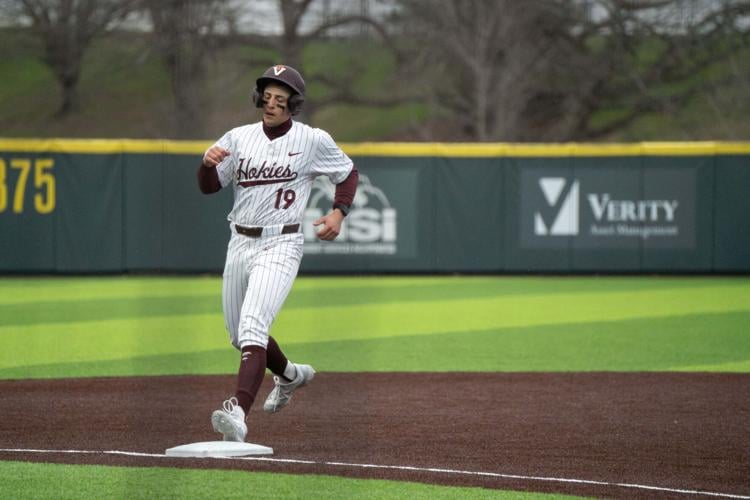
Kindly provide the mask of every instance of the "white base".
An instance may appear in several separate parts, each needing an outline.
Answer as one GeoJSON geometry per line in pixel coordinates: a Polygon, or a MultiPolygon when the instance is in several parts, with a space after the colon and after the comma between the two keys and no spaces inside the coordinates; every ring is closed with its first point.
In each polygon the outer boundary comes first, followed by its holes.
{"type": "Polygon", "coordinates": [[[273,455],[273,449],[269,447],[256,444],[242,442],[222,441],[211,441],[207,442],[200,442],[187,444],[167,449],[165,455],[172,457],[233,457],[253,455],[273,455]]]}

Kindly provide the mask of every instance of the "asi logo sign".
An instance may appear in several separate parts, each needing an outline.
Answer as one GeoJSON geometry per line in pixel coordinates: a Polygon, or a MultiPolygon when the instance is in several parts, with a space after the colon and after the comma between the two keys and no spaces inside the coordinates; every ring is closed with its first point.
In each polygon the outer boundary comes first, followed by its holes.
{"type": "Polygon", "coordinates": [[[333,203],[335,188],[326,177],[318,177],[313,183],[309,205],[305,212],[304,230],[306,254],[364,254],[391,255],[397,253],[397,210],[392,206],[384,192],[372,183],[368,177],[360,173],[357,191],[351,211],[346,218],[339,236],[332,242],[322,242],[316,238],[313,222],[330,210],[333,203]]]}

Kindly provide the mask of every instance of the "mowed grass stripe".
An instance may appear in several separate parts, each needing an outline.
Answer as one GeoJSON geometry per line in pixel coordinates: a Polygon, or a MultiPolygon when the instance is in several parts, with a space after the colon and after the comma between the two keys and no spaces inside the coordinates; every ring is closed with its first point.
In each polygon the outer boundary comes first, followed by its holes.
{"type": "MultiPolygon", "coordinates": [[[[290,344],[284,348],[290,358],[310,362],[320,371],[355,372],[361,371],[384,372],[394,371],[431,372],[460,371],[476,372],[581,371],[673,371],[750,372],[750,336],[746,334],[750,319],[750,312],[677,316],[593,323],[515,327],[482,331],[460,331],[429,335],[410,335],[362,340],[346,340],[290,344]]],[[[122,359],[79,362],[61,361],[54,363],[0,369],[0,378],[18,378],[192,374],[232,374],[236,371],[237,353],[226,344],[219,348],[207,351],[126,357],[122,359]]]]}
{"type": "Polygon", "coordinates": [[[343,478],[325,475],[307,475],[221,470],[205,470],[158,467],[127,467],[66,465],[0,461],[0,484],[16,498],[54,499],[67,498],[111,498],[194,499],[216,498],[227,499],[270,498],[341,499],[366,499],[381,498],[410,500],[427,499],[561,499],[578,497],[494,490],[479,488],[438,486],[400,481],[343,478]]]}
{"type": "Polygon", "coordinates": [[[187,296],[221,294],[221,279],[213,276],[205,277],[133,278],[126,276],[114,277],[38,278],[21,277],[0,278],[0,304],[5,305],[36,303],[63,303],[73,301],[107,299],[119,299],[137,297],[173,297],[177,298],[187,296]]]}
{"type": "MultiPolygon", "coordinates": [[[[436,301],[464,300],[497,297],[543,294],[547,296],[554,294],[591,292],[610,293],[626,290],[634,291],[664,289],[682,290],[686,283],[663,281],[657,286],[647,287],[632,280],[618,283],[616,287],[592,280],[562,282],[562,286],[544,286],[536,282],[531,283],[521,282],[524,286],[516,286],[504,279],[464,280],[454,278],[447,283],[442,280],[423,279],[407,285],[392,287],[378,286],[378,281],[364,279],[359,286],[328,289],[324,294],[317,288],[304,287],[293,290],[284,306],[285,310],[308,307],[327,308],[334,304],[338,306],[436,301]]],[[[174,295],[164,295],[164,289],[154,296],[137,293],[129,286],[127,295],[116,297],[71,299],[71,294],[66,295],[67,299],[50,301],[42,300],[4,304],[0,303],[0,316],[3,326],[57,323],[68,323],[103,320],[218,313],[222,308],[220,292],[208,294],[197,292],[207,288],[202,284],[191,291],[189,286],[174,290],[174,295]]],[[[694,287],[700,288],[711,286],[706,282],[698,282],[694,287]]],[[[220,282],[215,285],[220,290],[220,282]]]]}
{"type": "MultiPolygon", "coordinates": [[[[393,300],[429,293],[430,297],[436,296],[455,297],[465,293],[467,297],[491,294],[505,295],[515,294],[559,293],[595,291],[604,293],[612,291],[697,288],[715,286],[735,286],[750,289],[750,282],[745,278],[677,277],[535,277],[450,276],[446,277],[423,276],[413,277],[316,277],[302,276],[297,279],[286,306],[324,305],[332,302],[324,300],[332,293],[337,299],[346,298],[364,303],[393,295],[393,300]]],[[[116,300],[141,300],[145,302],[151,299],[172,298],[176,301],[192,297],[221,297],[221,278],[217,276],[185,277],[121,277],[35,278],[0,278],[0,307],[28,304],[46,305],[80,301],[116,300]]]]}
{"type": "MultiPolygon", "coordinates": [[[[493,297],[474,299],[421,301],[341,306],[294,308],[282,310],[272,329],[272,333],[284,338],[286,343],[377,338],[543,325],[587,323],[591,322],[677,316],[688,314],[742,311],[750,310],[750,294],[738,293],[735,287],[712,286],[695,289],[596,293],[549,294],[493,297]]],[[[136,356],[217,348],[224,323],[219,313],[174,316],[136,317],[123,319],[55,324],[13,325],[0,327],[0,368],[25,364],[38,364],[55,358],[80,361],[123,358],[123,354],[136,356]]]]}
{"type": "Polygon", "coordinates": [[[205,295],[132,297],[97,299],[81,299],[77,300],[34,302],[0,305],[0,314],[3,326],[45,324],[84,323],[83,322],[120,319],[177,316],[220,313],[222,309],[221,296],[216,294],[205,295]]]}
{"type": "MultiPolygon", "coordinates": [[[[221,276],[183,277],[141,277],[119,276],[117,277],[82,277],[70,278],[62,277],[44,278],[12,277],[0,278],[0,303],[4,305],[47,302],[63,302],[83,300],[140,298],[179,297],[221,294],[221,276]]],[[[469,281],[473,283],[492,283],[501,287],[509,285],[494,278],[482,277],[456,278],[452,277],[299,277],[294,284],[294,291],[342,290],[365,287],[369,289],[395,289],[428,283],[433,286],[469,281]]]]}
{"type": "Polygon", "coordinates": [[[145,355],[172,353],[177,354],[216,349],[229,346],[221,314],[210,314],[141,318],[57,324],[41,324],[5,327],[0,327],[0,368],[64,361],[77,362],[114,360],[145,355]]]}
{"type": "MultiPolygon", "coordinates": [[[[476,331],[504,334],[514,329],[533,334],[536,327],[557,326],[577,328],[588,324],[625,322],[646,318],[667,319],[702,313],[734,318],[742,331],[750,330],[750,323],[743,313],[750,310],[750,280],[739,278],[582,278],[428,277],[404,278],[405,286],[384,286],[379,278],[302,278],[272,330],[289,351],[328,342],[365,342],[370,340],[424,337],[427,344],[432,336],[446,335],[469,340],[476,331]],[[345,302],[347,293],[369,303],[340,304],[330,296],[345,302]],[[326,285],[326,290],[311,287],[318,282],[326,285]],[[330,286],[342,282],[343,289],[330,286]]],[[[93,363],[92,371],[74,369],[74,374],[96,374],[108,360],[118,365],[112,373],[135,374],[144,367],[134,359],[165,363],[165,368],[156,368],[157,373],[168,373],[181,363],[168,361],[174,357],[188,357],[195,353],[220,353],[209,366],[214,373],[234,370],[224,365],[234,352],[228,345],[217,295],[206,292],[219,286],[221,280],[213,278],[104,279],[109,298],[102,301],[37,302],[37,318],[29,324],[20,324],[17,316],[0,314],[0,368],[5,376],[23,376],[27,368],[35,376],[64,375],[65,367],[93,363]],[[118,319],[114,296],[134,294],[118,319]],[[176,290],[176,297],[138,297],[138,289],[154,293],[176,290]],[[76,309],[87,321],[77,321],[65,312],[76,309]]],[[[682,366],[709,367],[722,363],[723,369],[743,369],[745,361],[741,358],[678,360],[663,369],[678,369],[682,366]]],[[[98,282],[90,278],[29,280],[30,290],[58,288],[62,281],[82,295],[89,284],[98,282]]],[[[0,280],[1,297],[34,295],[20,290],[18,279],[0,280]]],[[[704,326],[703,335],[724,334],[719,323],[704,326]]],[[[744,354],[740,338],[725,339],[730,349],[737,345],[744,354]]],[[[503,370],[507,368],[489,362],[476,369],[503,370]]],[[[330,363],[331,370],[348,370],[352,368],[330,363]]],[[[526,369],[546,369],[526,360],[526,369]]],[[[17,303],[2,312],[30,305],[17,303]]],[[[361,359],[361,352],[353,351],[350,359],[361,359]]],[[[388,277],[386,283],[400,282],[400,278],[388,277]]],[[[484,350],[484,345],[473,345],[474,352],[484,350]]],[[[430,364],[425,370],[443,370],[430,364]]],[[[626,339],[631,333],[626,330],[621,332],[626,339]]],[[[195,370],[205,372],[208,368],[201,366],[195,370]]],[[[33,307],[23,314],[33,315],[33,307]]],[[[487,350],[494,356],[500,351],[487,350]]],[[[545,344],[555,345],[551,338],[545,344]]]]}
{"type": "Polygon", "coordinates": [[[310,342],[324,340],[360,339],[462,331],[470,331],[539,325],[570,324],[643,318],[655,318],[700,313],[750,311],[750,293],[738,293],[734,287],[714,286],[697,289],[594,293],[542,294],[439,301],[377,304],[369,304],[355,307],[337,306],[320,309],[306,308],[282,310],[273,328],[283,332],[291,332],[286,342],[310,342]]]}
{"type": "Polygon", "coordinates": [[[435,335],[294,344],[287,349],[291,358],[314,359],[322,370],[350,372],[355,371],[525,372],[648,371],[691,371],[697,365],[703,371],[750,372],[750,338],[747,334],[747,327],[750,323],[750,312],[678,316],[620,321],[607,321],[591,323],[518,327],[480,331],[443,333],[435,335]]]}

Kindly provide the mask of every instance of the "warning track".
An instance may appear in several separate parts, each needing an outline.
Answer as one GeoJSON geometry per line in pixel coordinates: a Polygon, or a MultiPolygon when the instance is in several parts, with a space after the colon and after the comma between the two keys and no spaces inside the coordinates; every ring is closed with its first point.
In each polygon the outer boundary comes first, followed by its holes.
{"type": "MultiPolygon", "coordinates": [[[[209,415],[233,390],[235,376],[119,378],[13,381],[0,381],[3,402],[0,412],[0,459],[66,463],[236,469],[258,471],[330,474],[352,477],[418,481],[428,483],[613,497],[683,498],[687,496],[749,498],[750,442],[750,376],[744,374],[610,373],[547,374],[430,373],[406,374],[318,374],[312,385],[296,393],[292,405],[276,415],[251,411],[248,440],[275,448],[273,458],[191,459],[164,457],[164,449],[191,442],[219,439],[211,430],[209,415]]],[[[259,400],[271,389],[271,381],[266,379],[259,400]]]]}

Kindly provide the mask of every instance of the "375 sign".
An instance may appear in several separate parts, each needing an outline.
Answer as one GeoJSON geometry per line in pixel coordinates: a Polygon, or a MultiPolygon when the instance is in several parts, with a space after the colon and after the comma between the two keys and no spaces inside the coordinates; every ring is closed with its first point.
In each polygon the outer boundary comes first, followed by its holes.
{"type": "Polygon", "coordinates": [[[54,211],[56,203],[56,180],[54,174],[54,160],[50,158],[39,158],[35,159],[25,158],[0,158],[0,214],[5,213],[21,214],[31,208],[38,214],[48,214],[54,211]],[[28,186],[32,186],[33,196],[29,200],[26,195],[28,186]]]}

